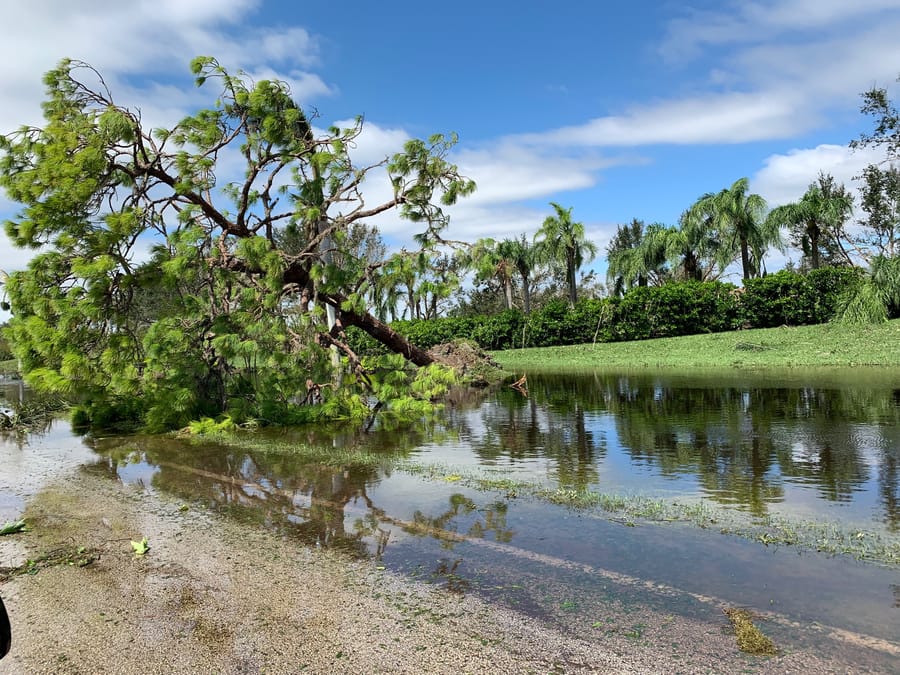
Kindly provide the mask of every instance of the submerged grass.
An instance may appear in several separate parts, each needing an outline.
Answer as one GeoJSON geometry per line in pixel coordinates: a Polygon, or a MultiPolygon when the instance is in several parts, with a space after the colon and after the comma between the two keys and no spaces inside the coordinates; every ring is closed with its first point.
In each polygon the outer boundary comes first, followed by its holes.
{"type": "Polygon", "coordinates": [[[189,442],[204,443],[213,440],[217,443],[250,451],[287,454],[308,463],[338,468],[349,466],[389,468],[428,480],[454,484],[485,492],[497,492],[508,498],[529,498],[574,509],[584,510],[629,526],[644,522],[683,522],[705,529],[716,529],[722,534],[736,536],[766,545],[791,546],[832,555],[845,555],[864,561],[890,567],[900,567],[900,537],[884,533],[851,527],[842,523],[801,520],[771,515],[762,519],[709,501],[678,501],[645,496],[562,488],[551,488],[537,482],[513,479],[489,470],[476,470],[439,463],[426,463],[404,458],[402,449],[393,454],[370,452],[353,447],[341,448],[284,440],[277,440],[244,433],[240,434],[218,434],[213,437],[189,438],[189,442]]]}
{"type": "Polygon", "coordinates": [[[285,454],[308,463],[339,468],[347,465],[371,467],[378,467],[397,459],[390,454],[370,452],[354,446],[342,447],[327,446],[290,440],[278,440],[257,436],[250,432],[232,433],[218,432],[200,436],[180,435],[186,442],[197,444],[215,443],[224,446],[262,453],[285,454]]]}
{"type": "Polygon", "coordinates": [[[508,498],[525,497],[580,510],[586,510],[630,526],[643,522],[663,523],[670,522],[685,522],[703,529],[716,529],[722,534],[736,536],[770,546],[790,546],[832,555],[846,555],[862,561],[890,567],[900,567],[900,538],[835,522],[799,520],[776,516],[760,519],[708,501],[682,502],[638,495],[630,495],[561,488],[549,488],[534,482],[497,478],[478,472],[440,464],[426,464],[404,461],[395,468],[431,480],[446,480],[452,476],[452,482],[478,490],[505,492],[508,498]]]}
{"type": "Polygon", "coordinates": [[[700,368],[707,369],[740,368],[753,369],[811,367],[842,367],[868,365],[900,367],[900,319],[881,324],[865,325],[828,324],[748,330],[638,341],[510,350],[492,353],[495,360],[507,371],[550,370],[612,368],[700,368]]]}

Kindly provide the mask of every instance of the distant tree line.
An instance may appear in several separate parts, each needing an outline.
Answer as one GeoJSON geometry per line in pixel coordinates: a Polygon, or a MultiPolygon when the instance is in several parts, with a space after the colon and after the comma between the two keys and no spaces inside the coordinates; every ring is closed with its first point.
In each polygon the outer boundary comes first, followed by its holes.
{"type": "MultiPolygon", "coordinates": [[[[527,315],[519,309],[507,309],[496,313],[424,320],[398,320],[391,325],[414,343],[425,348],[459,339],[472,340],[484,349],[494,350],[636,340],[745,329],[803,325],[827,322],[835,318],[844,298],[854,295],[865,280],[863,270],[849,267],[825,267],[805,273],[785,270],[745,281],[743,288],[721,281],[673,281],[662,285],[632,287],[620,297],[582,298],[573,305],[563,298],[552,299],[527,315]]],[[[361,353],[379,349],[378,345],[359,331],[351,332],[351,342],[361,353]]],[[[900,305],[891,307],[892,317],[900,317],[900,305]]]]}

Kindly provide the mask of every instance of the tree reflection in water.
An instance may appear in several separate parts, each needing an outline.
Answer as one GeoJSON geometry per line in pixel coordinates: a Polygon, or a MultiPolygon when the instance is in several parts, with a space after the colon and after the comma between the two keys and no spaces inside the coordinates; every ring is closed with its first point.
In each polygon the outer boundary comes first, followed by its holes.
{"type": "MultiPolygon", "coordinates": [[[[152,479],[155,485],[189,500],[199,500],[269,527],[286,527],[316,545],[343,548],[360,555],[383,552],[394,528],[411,528],[409,534],[448,531],[506,541],[514,534],[505,524],[505,501],[480,506],[461,494],[454,494],[444,513],[417,512],[411,523],[392,522],[371,499],[372,488],[389,478],[392,464],[415,450],[418,460],[431,461],[429,452],[441,452],[496,472],[502,479],[524,465],[536,479],[567,490],[622,491],[625,479],[645,493],[698,495],[763,517],[778,503],[799,504],[815,515],[824,506],[876,501],[877,516],[889,530],[900,530],[900,392],[893,386],[862,385],[857,381],[811,381],[781,385],[747,373],[738,385],[733,379],[644,374],[529,375],[529,398],[503,387],[485,399],[453,400],[442,419],[408,430],[377,429],[367,434],[296,431],[281,443],[362,443],[369,452],[384,453],[383,465],[347,465],[337,469],[312,462],[288,451],[254,452],[213,445],[188,445],[169,438],[139,438],[107,445],[109,467],[141,457],[160,468],[152,479]]],[[[452,549],[454,539],[450,536],[443,544],[452,549]]]]}
{"type": "Polygon", "coordinates": [[[553,375],[529,373],[529,399],[504,391],[481,408],[481,423],[487,431],[471,435],[472,450],[485,462],[514,464],[536,456],[548,460],[548,476],[562,488],[617,490],[603,482],[603,466],[610,453],[625,454],[636,469],[649,469],[648,489],[658,488],[665,479],[694,476],[703,496],[764,517],[771,505],[785,501],[787,485],[811,489],[825,502],[851,502],[860,492],[878,491],[886,526],[895,531],[900,525],[898,473],[900,466],[900,393],[891,386],[872,386],[860,381],[829,381],[779,385],[759,376],[745,375],[746,383],[735,384],[735,378],[684,377],[648,374],[613,374],[553,375]]]}

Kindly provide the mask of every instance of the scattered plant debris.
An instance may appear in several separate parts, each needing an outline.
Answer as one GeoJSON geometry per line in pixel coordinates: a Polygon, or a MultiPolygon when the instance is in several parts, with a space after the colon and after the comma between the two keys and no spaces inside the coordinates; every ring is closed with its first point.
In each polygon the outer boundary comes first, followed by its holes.
{"type": "Polygon", "coordinates": [[[135,541],[131,541],[131,545],[133,550],[134,556],[136,558],[144,556],[149,550],[149,545],[148,540],[145,536],[141,541],[137,542],[135,541]]]}
{"type": "Polygon", "coordinates": [[[22,532],[26,530],[26,524],[24,520],[19,520],[17,521],[6,521],[0,529],[0,536],[14,534],[22,532]]]}
{"type": "Polygon", "coordinates": [[[753,622],[753,615],[749,610],[741,608],[725,608],[723,611],[729,619],[733,627],[739,649],[746,653],[759,656],[773,656],[778,654],[777,650],[773,642],[759,630],[753,622]]]}
{"type": "Polygon", "coordinates": [[[0,581],[5,581],[11,578],[25,574],[36,574],[42,570],[52,567],[63,565],[81,567],[85,567],[100,559],[100,553],[97,549],[83,546],[69,545],[54,549],[35,558],[27,560],[17,567],[6,568],[0,567],[0,581]]]}

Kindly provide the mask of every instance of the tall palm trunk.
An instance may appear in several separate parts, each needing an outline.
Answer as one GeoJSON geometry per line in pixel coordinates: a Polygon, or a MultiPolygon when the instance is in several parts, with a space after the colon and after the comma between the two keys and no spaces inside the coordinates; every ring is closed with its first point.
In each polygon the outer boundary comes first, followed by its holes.
{"type": "Polygon", "coordinates": [[[513,309],[514,305],[512,278],[506,276],[503,281],[505,298],[506,302],[507,309],[513,309]]]}
{"type": "Polygon", "coordinates": [[[529,276],[522,274],[523,296],[523,310],[525,315],[529,315],[531,310],[531,288],[529,276]]]}
{"type": "Polygon", "coordinates": [[[571,252],[567,257],[567,278],[569,289],[569,298],[570,304],[574,305],[577,301],[576,265],[574,257],[574,252],[571,252]]]}
{"type": "Polygon", "coordinates": [[[814,220],[810,220],[807,225],[807,231],[809,238],[811,265],[812,269],[819,269],[820,265],[820,253],[819,248],[820,230],[816,221],[814,220]]]}
{"type": "Polygon", "coordinates": [[[750,259],[748,242],[745,237],[741,237],[740,242],[741,260],[742,264],[743,278],[745,280],[750,279],[753,275],[754,277],[750,259]]]}

